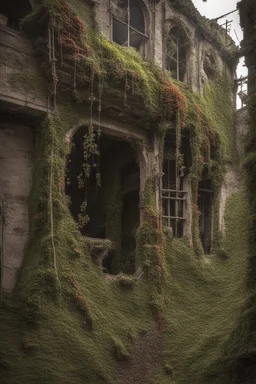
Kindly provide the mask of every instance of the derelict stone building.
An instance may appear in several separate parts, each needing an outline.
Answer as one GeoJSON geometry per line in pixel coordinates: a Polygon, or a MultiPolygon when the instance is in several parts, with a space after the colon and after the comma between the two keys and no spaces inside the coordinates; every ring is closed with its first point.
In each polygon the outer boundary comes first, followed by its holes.
{"type": "MultiPolygon", "coordinates": [[[[130,382],[148,382],[159,375],[159,382],[164,382],[166,376],[178,383],[210,383],[210,376],[223,378],[217,383],[224,383],[228,374],[220,363],[222,356],[226,356],[226,346],[237,324],[242,305],[246,276],[247,239],[248,229],[244,222],[248,207],[239,160],[240,152],[239,129],[235,125],[235,72],[238,53],[234,42],[218,24],[201,16],[190,1],[164,0],[34,0],[2,1],[0,8],[0,67],[1,79],[0,102],[1,115],[0,132],[0,191],[1,293],[4,300],[18,300],[17,310],[28,325],[43,330],[38,337],[28,330],[14,338],[14,355],[21,341],[23,353],[33,356],[25,364],[24,373],[28,368],[31,382],[45,377],[50,382],[124,383],[125,377],[131,377],[130,382]],[[212,328],[219,343],[204,369],[190,363],[188,354],[177,364],[177,353],[183,341],[166,345],[176,331],[180,336],[179,324],[183,324],[184,329],[195,326],[188,350],[196,343],[196,361],[209,337],[203,331],[204,327],[212,328]],[[64,347],[60,342],[60,334],[70,327],[66,323],[52,328],[46,324],[56,309],[50,310],[52,304],[60,303],[61,316],[56,315],[53,321],[69,321],[72,325],[64,347]],[[45,356],[50,349],[55,357],[41,370],[40,366],[30,370],[34,358],[45,356]],[[71,332],[80,332],[80,321],[73,312],[81,314],[87,331],[80,337],[71,332]],[[141,346],[145,349],[146,373],[137,366],[144,353],[139,351],[141,346]],[[134,355],[126,367],[116,368],[117,361],[129,360],[134,341],[134,355]],[[71,363],[68,345],[72,344],[72,356],[83,356],[82,362],[71,363]],[[61,364],[52,367],[58,354],[55,346],[61,344],[61,364]],[[223,324],[222,310],[228,308],[228,313],[223,324]],[[179,308],[172,313],[176,298],[185,294],[175,302],[179,308]],[[43,341],[44,331],[53,333],[43,341]],[[56,345],[50,346],[50,340],[56,340],[56,345]],[[187,297],[184,292],[196,291],[187,297]],[[203,338],[197,343],[199,333],[203,338]]],[[[20,359],[15,367],[4,363],[2,368],[5,382],[12,383],[19,370],[20,359]]],[[[8,361],[9,348],[6,343],[3,360],[8,361]]],[[[4,312],[4,326],[9,315],[4,312]]]]}
{"type": "MultiPolygon", "coordinates": [[[[3,270],[2,285],[9,292],[14,288],[16,272],[22,262],[24,246],[28,238],[29,227],[28,200],[31,183],[31,172],[35,158],[35,144],[38,126],[47,115],[56,116],[61,113],[61,103],[83,102],[86,106],[82,115],[72,121],[66,134],[65,141],[73,145],[69,160],[66,183],[66,191],[71,200],[70,208],[76,220],[80,213],[82,203],[86,197],[88,221],[82,232],[90,238],[108,239],[106,221],[108,216],[106,199],[108,184],[112,184],[110,169],[118,168],[122,198],[120,203],[120,247],[116,256],[113,248],[106,260],[109,269],[116,272],[127,269],[131,273],[135,272],[134,252],[135,248],[134,232],[143,221],[143,208],[141,202],[146,181],[150,177],[154,177],[156,201],[164,227],[171,228],[175,237],[187,236],[191,240],[192,224],[192,207],[190,170],[193,162],[190,141],[192,129],[177,119],[176,113],[169,113],[168,117],[149,117],[145,107],[145,101],[140,98],[135,70],[124,75],[124,84],[118,86],[110,83],[106,88],[104,78],[97,78],[96,70],[89,77],[89,69],[82,74],[80,55],[87,54],[73,51],[81,48],[68,46],[67,41],[62,42],[57,22],[47,20],[43,6],[36,19],[38,31],[32,33],[30,24],[22,26],[21,19],[29,14],[41,4],[25,1],[18,4],[3,2],[1,10],[1,63],[2,149],[1,186],[2,218],[3,270]],[[82,170],[84,144],[81,139],[92,124],[94,128],[95,143],[99,140],[100,154],[91,154],[96,167],[86,184],[86,194],[76,181],[82,170]],[[161,150],[160,145],[161,138],[158,129],[159,125],[169,125],[161,150]],[[100,176],[104,181],[99,189],[94,178],[100,176]],[[176,127],[183,124],[182,131],[179,135],[176,127]],[[98,139],[99,131],[103,134],[98,139]]],[[[228,50],[232,44],[228,36],[227,48],[218,41],[226,40],[225,33],[215,24],[206,23],[211,39],[180,8],[165,1],[148,2],[140,1],[88,2],[87,6],[93,14],[93,27],[102,38],[124,47],[132,47],[131,55],[138,51],[143,59],[170,74],[175,79],[187,85],[195,92],[203,93],[205,84],[221,73],[232,81],[234,74],[234,67],[219,48],[228,50]]],[[[203,159],[204,167],[199,189],[200,229],[202,244],[206,253],[210,252],[212,243],[213,221],[212,213],[213,187],[207,168],[207,159],[203,159]]],[[[218,224],[222,226],[226,194],[223,189],[218,224]]],[[[211,147],[212,157],[217,148],[211,147]]],[[[150,88],[151,78],[145,80],[150,88]]],[[[234,97],[231,91],[229,97],[234,97]]]]}

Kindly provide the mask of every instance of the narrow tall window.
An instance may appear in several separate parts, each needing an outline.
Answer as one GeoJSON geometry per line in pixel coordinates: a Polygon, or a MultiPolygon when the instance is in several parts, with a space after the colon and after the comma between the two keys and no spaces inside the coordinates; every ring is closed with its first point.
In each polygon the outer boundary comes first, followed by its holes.
{"type": "Polygon", "coordinates": [[[166,134],[164,146],[163,167],[163,176],[161,182],[161,189],[160,194],[162,206],[162,222],[164,227],[171,228],[175,237],[179,238],[184,235],[184,231],[186,219],[186,215],[187,193],[184,189],[184,181],[187,173],[191,165],[191,153],[189,141],[189,138],[184,134],[181,139],[181,143],[179,151],[177,153],[177,138],[175,132],[170,131],[166,134]]]}
{"type": "Polygon", "coordinates": [[[186,58],[187,54],[186,43],[182,32],[179,28],[175,26],[175,27],[171,28],[166,40],[165,49],[166,53],[165,58],[165,65],[166,69],[170,71],[173,78],[179,81],[184,81],[184,78],[186,70],[186,58]]]}
{"type": "Polygon", "coordinates": [[[145,28],[145,20],[143,11],[139,1],[133,0],[122,0],[118,2],[118,7],[116,10],[115,15],[113,15],[113,29],[112,31],[113,41],[118,44],[127,47],[133,47],[139,50],[143,44],[144,45],[147,38],[145,28]]]}

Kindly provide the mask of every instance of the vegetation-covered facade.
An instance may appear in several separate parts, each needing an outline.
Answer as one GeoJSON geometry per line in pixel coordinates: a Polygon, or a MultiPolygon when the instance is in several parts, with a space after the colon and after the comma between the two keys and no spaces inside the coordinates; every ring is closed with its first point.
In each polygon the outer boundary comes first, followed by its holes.
{"type": "Polygon", "coordinates": [[[45,0],[31,5],[27,15],[14,15],[6,2],[0,12],[7,15],[7,24],[0,27],[5,43],[1,47],[5,89],[2,99],[3,171],[1,180],[1,280],[2,294],[0,327],[2,334],[0,371],[3,382],[102,383],[231,383],[234,358],[240,354],[247,325],[243,315],[247,302],[249,240],[248,203],[236,147],[234,115],[234,73],[236,62],[236,48],[220,27],[201,17],[189,1],[119,1],[45,0]],[[10,138],[16,135],[22,143],[29,141],[30,160],[28,165],[10,138]],[[21,175],[7,165],[17,151],[21,175]],[[31,165],[34,169],[30,189],[20,182],[29,179],[31,165]],[[22,126],[34,135],[22,135],[22,126]],[[13,184],[6,183],[9,170],[13,184]],[[9,49],[12,58],[6,71],[9,49]],[[25,211],[29,195],[29,216],[25,211]],[[18,25],[22,32],[12,32],[18,25]],[[16,220],[11,219],[16,208],[16,220]],[[22,245],[27,240],[23,256],[22,245]]]}

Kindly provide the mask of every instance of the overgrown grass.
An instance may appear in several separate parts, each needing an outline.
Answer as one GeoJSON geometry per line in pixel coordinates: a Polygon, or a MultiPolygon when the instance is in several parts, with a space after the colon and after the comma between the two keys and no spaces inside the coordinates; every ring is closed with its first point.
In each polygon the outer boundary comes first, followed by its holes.
{"type": "MultiPolygon", "coordinates": [[[[166,250],[169,274],[167,279],[164,293],[165,301],[165,317],[167,324],[165,336],[165,361],[172,370],[173,383],[180,384],[196,383],[205,384],[215,383],[222,384],[229,383],[228,363],[241,347],[247,330],[241,328],[241,316],[247,305],[248,293],[246,282],[248,271],[248,214],[249,210],[246,193],[237,192],[229,199],[226,214],[226,222],[227,226],[224,247],[229,255],[228,259],[223,259],[217,255],[208,256],[205,261],[196,262],[192,252],[179,240],[174,240],[172,247],[166,250]],[[237,337],[233,337],[234,329],[239,329],[237,337]]],[[[169,383],[170,377],[163,369],[156,379],[156,383],[169,383]]]]}
{"type": "MultiPolygon", "coordinates": [[[[58,247],[58,274],[60,283],[58,300],[51,296],[51,289],[44,295],[42,281],[36,281],[41,291],[37,292],[40,305],[36,326],[26,325],[18,309],[1,309],[1,376],[4,384],[36,382],[42,383],[86,383],[90,384],[113,383],[118,362],[116,347],[122,345],[120,359],[128,357],[127,348],[132,354],[132,344],[131,335],[135,336],[155,327],[150,305],[152,294],[152,281],[142,278],[130,289],[119,288],[113,280],[104,279],[100,271],[91,263],[90,256],[85,252],[79,257],[73,254],[68,255],[68,249],[58,247]],[[92,321],[92,327],[88,327],[85,316],[73,293],[73,278],[75,278],[81,294],[87,304],[92,321]]],[[[165,248],[167,266],[165,282],[162,286],[163,305],[161,309],[164,314],[165,323],[164,332],[164,358],[161,370],[154,382],[163,384],[171,382],[178,384],[201,383],[228,383],[227,369],[228,363],[241,347],[244,335],[242,328],[236,340],[232,335],[240,323],[242,312],[246,305],[247,293],[246,283],[248,255],[248,207],[245,193],[236,193],[229,199],[226,216],[226,240],[223,246],[230,257],[223,259],[217,255],[209,256],[208,260],[197,261],[192,250],[180,240],[173,240],[171,248],[167,243],[165,248]]],[[[23,277],[31,276],[25,267],[22,272],[23,277]]],[[[29,277],[27,289],[33,290],[33,286],[29,277]]]]}

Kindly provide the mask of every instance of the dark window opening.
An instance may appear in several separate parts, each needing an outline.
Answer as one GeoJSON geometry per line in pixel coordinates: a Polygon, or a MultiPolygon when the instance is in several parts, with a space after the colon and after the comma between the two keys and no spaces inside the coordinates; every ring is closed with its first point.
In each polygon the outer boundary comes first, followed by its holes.
{"type": "Polygon", "coordinates": [[[191,165],[192,159],[189,140],[185,135],[182,135],[179,160],[177,162],[176,145],[176,137],[175,132],[169,131],[166,135],[164,148],[163,171],[161,190],[162,210],[163,226],[171,228],[175,237],[179,238],[184,235],[184,226],[186,218],[186,206],[187,194],[184,188],[184,179],[191,165]]]}
{"type": "Polygon", "coordinates": [[[25,17],[27,15],[32,12],[32,8],[30,2],[27,0],[9,0],[7,1],[2,1],[0,7],[0,13],[4,16],[6,16],[7,20],[6,26],[10,28],[15,30],[19,30],[20,24],[21,19],[25,17]]]}
{"type": "Polygon", "coordinates": [[[113,36],[113,41],[118,44],[127,47],[132,47],[138,50],[140,49],[147,38],[145,28],[145,21],[143,11],[138,1],[134,0],[125,0],[123,1],[119,1],[119,7],[117,8],[115,16],[113,16],[113,28],[112,32],[113,36]]]}
{"type": "Polygon", "coordinates": [[[140,220],[139,209],[138,211],[139,203],[139,192],[137,188],[136,190],[128,192],[123,196],[122,222],[122,253],[123,263],[124,272],[130,274],[135,273],[135,249],[136,247],[135,236],[140,220]]]}
{"type": "Polygon", "coordinates": [[[199,182],[198,195],[198,206],[200,214],[199,217],[199,228],[200,236],[202,244],[205,254],[209,254],[211,252],[212,238],[212,206],[213,194],[211,185],[211,181],[208,179],[204,179],[199,182]]]}
{"type": "MultiPolygon", "coordinates": [[[[139,195],[140,189],[140,176],[139,167],[136,160],[136,156],[130,144],[117,138],[102,134],[100,137],[98,145],[100,154],[98,162],[101,176],[101,187],[97,186],[96,180],[97,166],[91,168],[91,174],[82,188],[79,188],[78,180],[83,168],[84,159],[83,148],[84,135],[88,132],[87,127],[82,127],[74,135],[72,140],[73,146],[67,163],[66,186],[66,193],[70,199],[70,210],[74,218],[78,221],[82,203],[86,201],[86,213],[89,217],[89,222],[81,229],[81,233],[88,238],[93,238],[91,244],[97,248],[94,253],[98,263],[102,267],[104,272],[114,274],[121,272],[130,274],[135,272],[135,235],[140,223],[139,195]],[[109,239],[112,243],[112,249],[107,252],[100,248],[100,244],[104,244],[104,241],[97,241],[97,239],[109,239]],[[117,237],[114,236],[118,233],[117,237]]],[[[92,163],[97,163],[97,159],[92,159],[92,163]]]]}
{"type": "Polygon", "coordinates": [[[184,81],[186,70],[187,45],[184,37],[184,33],[177,27],[173,27],[170,31],[168,35],[166,40],[166,44],[165,48],[166,52],[165,58],[166,62],[166,69],[171,72],[171,76],[175,79],[179,81],[184,81]]]}
{"type": "Polygon", "coordinates": [[[210,52],[206,52],[203,65],[203,68],[209,80],[213,80],[215,78],[216,72],[216,63],[213,54],[210,52]]]}

